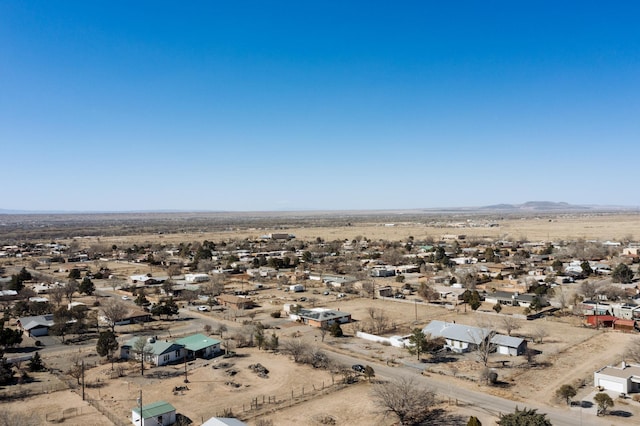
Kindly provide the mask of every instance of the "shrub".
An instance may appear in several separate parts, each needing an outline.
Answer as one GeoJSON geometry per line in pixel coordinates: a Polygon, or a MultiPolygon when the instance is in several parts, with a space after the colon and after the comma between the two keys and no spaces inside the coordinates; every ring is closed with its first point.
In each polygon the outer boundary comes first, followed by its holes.
{"type": "Polygon", "coordinates": [[[274,311],[270,313],[270,316],[273,318],[280,318],[281,316],[281,312],[279,311],[274,311]]]}

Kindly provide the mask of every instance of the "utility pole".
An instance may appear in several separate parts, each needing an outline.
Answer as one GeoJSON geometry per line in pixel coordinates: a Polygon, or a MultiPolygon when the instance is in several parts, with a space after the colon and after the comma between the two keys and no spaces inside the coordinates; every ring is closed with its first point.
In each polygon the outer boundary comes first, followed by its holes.
{"type": "Polygon", "coordinates": [[[140,412],[140,426],[143,426],[144,424],[142,408],[142,388],[139,392],[139,396],[137,400],[140,412]]]}
{"type": "Polygon", "coordinates": [[[183,358],[184,356],[184,375],[185,373],[184,383],[189,383],[187,369],[187,359],[186,354],[187,356],[187,352],[185,349],[184,353],[183,358]]]}
{"type": "Polygon", "coordinates": [[[84,402],[85,398],[85,371],[84,360],[82,360],[81,365],[82,384],[82,399],[84,402]]]}

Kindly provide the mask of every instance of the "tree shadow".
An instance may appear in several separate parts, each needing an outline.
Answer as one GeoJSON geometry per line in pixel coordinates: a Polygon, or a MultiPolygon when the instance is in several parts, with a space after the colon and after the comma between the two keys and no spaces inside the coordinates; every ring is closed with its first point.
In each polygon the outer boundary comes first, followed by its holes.
{"type": "Polygon", "coordinates": [[[633,416],[634,415],[630,412],[622,410],[614,410],[608,412],[608,415],[612,416],[628,418],[633,416]]]}
{"type": "Polygon", "coordinates": [[[443,409],[435,409],[430,411],[428,415],[419,425],[426,426],[465,426],[467,423],[467,419],[460,415],[450,413],[443,409]]]}

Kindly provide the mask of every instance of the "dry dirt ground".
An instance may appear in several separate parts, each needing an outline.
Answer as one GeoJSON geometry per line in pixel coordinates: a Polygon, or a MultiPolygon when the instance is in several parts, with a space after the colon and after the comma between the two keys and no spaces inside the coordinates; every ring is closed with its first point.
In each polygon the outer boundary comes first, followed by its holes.
{"type": "MultiPolygon", "coordinates": [[[[554,215],[544,214],[539,217],[521,218],[507,218],[496,221],[499,226],[493,227],[459,227],[410,222],[397,222],[390,226],[380,223],[355,223],[350,226],[322,227],[300,227],[283,229],[236,229],[218,232],[179,233],[171,234],[153,234],[119,237],[89,237],[77,239],[82,245],[90,245],[98,242],[118,245],[155,243],[168,244],[186,242],[218,241],[232,239],[257,238],[263,234],[285,232],[293,234],[300,240],[315,240],[318,236],[328,241],[350,239],[360,236],[374,240],[382,239],[392,241],[403,240],[411,236],[418,240],[429,238],[439,240],[444,234],[463,234],[471,238],[503,238],[536,240],[574,240],[579,238],[607,240],[640,239],[640,219],[638,215],[630,214],[564,214],[554,215]]],[[[451,225],[460,221],[452,218],[451,225]]]]}

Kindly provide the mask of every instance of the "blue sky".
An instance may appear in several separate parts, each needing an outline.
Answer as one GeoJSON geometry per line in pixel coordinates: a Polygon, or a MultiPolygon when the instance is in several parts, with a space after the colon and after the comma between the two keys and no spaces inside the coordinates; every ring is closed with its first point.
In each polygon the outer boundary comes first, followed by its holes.
{"type": "Polygon", "coordinates": [[[562,201],[578,204],[639,205],[636,168],[640,158],[640,6],[637,2],[524,2],[504,1],[413,2],[343,1],[132,2],[113,1],[6,1],[0,3],[0,151],[4,182],[0,187],[0,209],[115,211],[171,209],[190,210],[228,210],[389,209],[476,206],[537,200],[562,201]]]}

